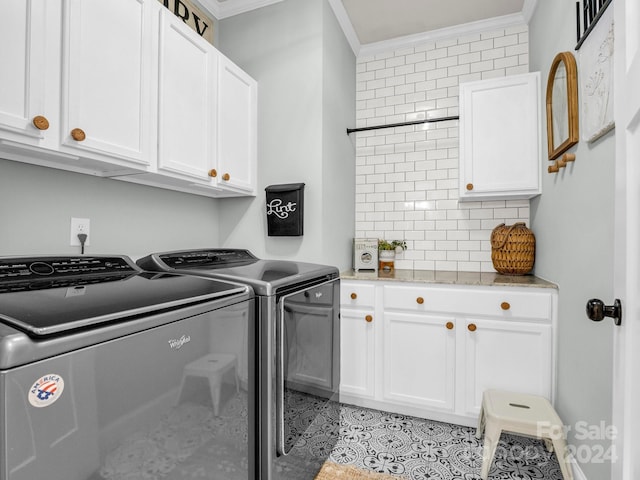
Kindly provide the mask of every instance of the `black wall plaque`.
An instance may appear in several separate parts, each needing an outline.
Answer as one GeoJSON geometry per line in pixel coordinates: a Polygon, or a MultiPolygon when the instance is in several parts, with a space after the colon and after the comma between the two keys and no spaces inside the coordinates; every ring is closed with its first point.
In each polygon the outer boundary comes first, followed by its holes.
{"type": "Polygon", "coordinates": [[[304,192],[304,183],[289,184],[272,185],[265,187],[266,195],[266,208],[268,231],[268,236],[303,236],[304,192]]]}

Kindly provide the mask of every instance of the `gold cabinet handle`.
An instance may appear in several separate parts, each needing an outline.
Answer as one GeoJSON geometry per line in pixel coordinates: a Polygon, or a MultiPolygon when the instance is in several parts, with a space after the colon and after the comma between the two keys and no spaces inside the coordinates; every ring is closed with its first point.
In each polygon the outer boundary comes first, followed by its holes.
{"type": "Polygon", "coordinates": [[[469,191],[473,190],[474,187],[472,183],[469,183],[466,185],[466,189],[469,191]]]}
{"type": "Polygon", "coordinates": [[[370,323],[374,320],[373,319],[372,315],[366,315],[365,318],[366,322],[370,323]]]}
{"type": "Polygon", "coordinates": [[[350,294],[350,298],[353,300],[357,299],[357,295],[355,292],[350,294]]]}
{"type": "Polygon", "coordinates": [[[49,127],[49,122],[46,117],[39,115],[33,118],[32,122],[35,127],[39,130],[47,130],[49,127]]]}
{"type": "Polygon", "coordinates": [[[423,297],[417,297],[416,302],[421,305],[425,302],[424,301],[423,297]]]}
{"type": "Polygon", "coordinates": [[[84,131],[82,129],[78,128],[74,128],[70,133],[71,137],[78,142],[83,141],[86,139],[86,135],[84,131]]]}
{"type": "Polygon", "coordinates": [[[217,177],[217,173],[216,169],[211,169],[210,171],[209,169],[208,175],[213,178],[217,177]]]}
{"type": "Polygon", "coordinates": [[[226,173],[222,175],[222,179],[225,181],[229,181],[230,179],[230,175],[227,173],[226,173]]]}
{"type": "Polygon", "coordinates": [[[501,308],[506,311],[510,309],[510,305],[509,302],[502,302],[501,304],[501,308]]]}
{"type": "Polygon", "coordinates": [[[467,329],[468,327],[468,330],[472,332],[476,331],[477,327],[475,324],[471,323],[472,324],[468,324],[467,329]]]}
{"type": "Polygon", "coordinates": [[[454,327],[454,323],[450,321],[446,323],[446,327],[448,330],[452,330],[454,327]]]}

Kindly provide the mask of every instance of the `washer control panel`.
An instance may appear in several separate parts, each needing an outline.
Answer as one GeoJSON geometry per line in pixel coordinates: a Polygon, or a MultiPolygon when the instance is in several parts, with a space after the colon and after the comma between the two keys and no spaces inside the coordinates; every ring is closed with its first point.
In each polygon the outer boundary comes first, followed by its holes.
{"type": "Polygon", "coordinates": [[[8,257],[0,259],[0,282],[10,282],[18,280],[34,280],[49,277],[59,277],[107,274],[118,272],[136,273],[140,271],[125,257],[33,257],[27,258],[8,257]]]}

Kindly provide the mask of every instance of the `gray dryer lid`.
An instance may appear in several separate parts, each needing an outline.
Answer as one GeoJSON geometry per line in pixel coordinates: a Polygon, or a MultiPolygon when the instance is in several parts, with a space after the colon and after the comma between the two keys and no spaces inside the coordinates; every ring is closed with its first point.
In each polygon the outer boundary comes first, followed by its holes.
{"type": "Polygon", "coordinates": [[[287,260],[267,260],[259,259],[247,250],[237,249],[220,249],[213,248],[159,253],[154,253],[138,260],[137,265],[146,270],[151,270],[203,276],[236,282],[248,285],[253,289],[256,295],[265,296],[275,295],[279,290],[312,281],[335,279],[340,276],[337,268],[325,265],[287,260]]]}

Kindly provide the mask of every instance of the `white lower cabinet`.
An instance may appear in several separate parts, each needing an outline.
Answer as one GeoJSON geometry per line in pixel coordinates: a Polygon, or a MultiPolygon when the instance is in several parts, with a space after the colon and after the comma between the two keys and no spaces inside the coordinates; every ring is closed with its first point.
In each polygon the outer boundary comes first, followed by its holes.
{"type": "Polygon", "coordinates": [[[551,398],[552,360],[552,328],[550,324],[519,323],[485,319],[466,319],[463,331],[464,335],[463,347],[465,360],[462,386],[464,394],[464,414],[479,415],[483,391],[490,388],[526,393],[535,393],[551,398]]]}
{"type": "Polygon", "coordinates": [[[483,390],[494,388],[542,395],[553,400],[555,375],[554,330],[556,321],[557,293],[556,288],[474,286],[426,284],[398,282],[343,280],[341,298],[341,393],[343,402],[383,410],[468,425],[475,425],[483,390]]]}
{"type": "Polygon", "coordinates": [[[396,402],[422,407],[435,408],[450,411],[454,410],[456,344],[454,325],[456,320],[451,317],[444,317],[391,312],[384,312],[384,343],[383,397],[385,401],[396,402]]]}
{"type": "Polygon", "coordinates": [[[369,399],[373,399],[375,392],[375,379],[374,375],[375,355],[375,344],[374,329],[376,320],[371,311],[343,309],[341,315],[341,393],[369,399]]]}

